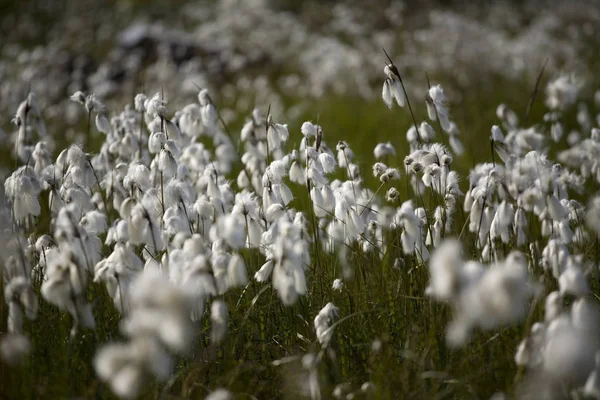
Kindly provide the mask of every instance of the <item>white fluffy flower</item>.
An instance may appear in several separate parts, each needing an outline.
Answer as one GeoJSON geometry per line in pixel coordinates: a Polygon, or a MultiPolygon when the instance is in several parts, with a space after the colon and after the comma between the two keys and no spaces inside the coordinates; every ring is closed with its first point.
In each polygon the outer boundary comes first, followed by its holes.
{"type": "Polygon", "coordinates": [[[386,65],[384,72],[387,76],[384,82],[382,93],[382,98],[387,106],[391,109],[394,99],[399,107],[403,107],[405,103],[405,98],[397,72],[396,67],[391,65],[386,65]]]}
{"type": "Polygon", "coordinates": [[[427,93],[426,100],[427,98],[426,104],[429,118],[433,121],[439,119],[442,129],[447,132],[449,131],[451,126],[450,121],[448,117],[448,110],[446,104],[446,97],[443,90],[440,85],[436,85],[431,87],[427,93]]]}
{"type": "Polygon", "coordinates": [[[573,76],[563,75],[548,83],[546,90],[546,105],[551,109],[564,109],[574,104],[576,101],[581,85],[573,76]]]}
{"type": "Polygon", "coordinates": [[[318,340],[323,347],[327,347],[331,340],[333,335],[333,331],[332,327],[334,319],[339,316],[339,310],[334,304],[330,302],[321,310],[314,320],[314,324],[318,340]]]}
{"type": "Polygon", "coordinates": [[[340,291],[341,292],[344,286],[343,282],[342,280],[338,278],[339,279],[335,279],[332,286],[332,289],[336,291],[340,291]]]}

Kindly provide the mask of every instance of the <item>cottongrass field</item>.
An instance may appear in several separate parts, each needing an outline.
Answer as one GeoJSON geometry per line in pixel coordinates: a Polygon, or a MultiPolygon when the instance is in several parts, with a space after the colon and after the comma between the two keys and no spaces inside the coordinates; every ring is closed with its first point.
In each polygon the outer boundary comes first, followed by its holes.
{"type": "Polygon", "coordinates": [[[390,142],[354,147],[351,139],[331,143],[317,117],[298,126],[288,125],[265,104],[258,104],[238,133],[223,120],[214,94],[198,87],[198,100],[178,110],[169,108],[167,93],[141,93],[120,112],[110,111],[94,93],[75,92],[72,97],[85,121],[82,142],[51,150],[46,138],[61,135],[47,128],[33,92],[16,107],[11,141],[14,170],[4,181],[0,332],[0,398],[160,398],[257,399],[272,398],[347,399],[450,398],[600,399],[600,315],[598,311],[600,212],[600,90],[593,95],[580,79],[564,74],[541,80],[530,91],[530,108],[520,111],[499,103],[494,125],[487,127],[476,147],[488,161],[468,168],[455,167],[471,146],[463,141],[442,87],[432,82],[423,97],[407,96],[401,73],[389,57],[382,76],[381,107],[413,124],[390,142]],[[546,109],[542,119],[531,120],[529,109],[535,104],[546,109]],[[376,163],[364,166],[360,161],[375,157],[376,163]]]}

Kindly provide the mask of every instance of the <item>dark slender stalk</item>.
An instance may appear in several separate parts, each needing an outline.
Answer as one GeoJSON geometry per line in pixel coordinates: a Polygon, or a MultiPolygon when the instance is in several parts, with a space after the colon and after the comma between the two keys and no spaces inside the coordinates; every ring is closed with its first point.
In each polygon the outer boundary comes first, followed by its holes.
{"type": "MultiPolygon", "coordinates": [[[[154,248],[154,252],[157,253],[158,249],[157,248],[157,243],[154,230],[153,227],[152,221],[148,212],[144,207],[144,215],[148,223],[149,228],[152,242],[154,248]]],[[[155,255],[152,255],[152,253],[146,249],[151,256],[156,260],[155,253],[155,255]]]]}
{"type": "Polygon", "coordinates": [[[526,109],[525,117],[524,121],[524,125],[526,125],[528,121],[531,109],[536,98],[544,71],[546,67],[548,60],[548,58],[546,58],[536,80],[536,81],[533,92],[532,93],[526,109]]]}
{"type": "Polygon", "coordinates": [[[187,211],[185,204],[182,198],[180,198],[180,202],[185,215],[188,222],[189,229],[192,236],[194,234],[193,230],[193,226],[188,214],[187,211]]]}
{"type": "Polygon", "coordinates": [[[97,174],[89,158],[86,155],[86,159],[88,162],[88,164],[93,173],[103,203],[109,227],[111,224],[111,222],[107,205],[106,197],[103,191],[97,174]]]}
{"type": "Polygon", "coordinates": [[[87,131],[86,136],[86,143],[89,147],[90,142],[91,126],[91,120],[92,108],[90,108],[90,110],[88,112],[87,131]]]}
{"type": "Polygon", "coordinates": [[[476,248],[478,247],[477,245],[482,246],[483,246],[483,243],[479,243],[479,239],[481,228],[486,206],[487,197],[484,197],[483,200],[482,205],[482,209],[481,214],[479,220],[477,234],[475,241],[476,240],[476,248]]]}
{"type": "MultiPolygon", "coordinates": [[[[17,123],[18,125],[18,130],[16,142],[15,147],[15,167],[14,165],[15,171],[18,167],[19,159],[19,149],[20,139],[21,125],[25,122],[21,121],[17,123]]],[[[23,132],[25,132],[27,127],[23,127],[23,132]]]]}
{"type": "MultiPolygon", "coordinates": [[[[161,116],[160,118],[161,120],[161,128],[162,132],[164,132],[167,139],[168,139],[168,133],[166,132],[165,125],[165,118],[161,116]]],[[[161,86],[161,101],[164,101],[164,89],[162,85],[161,86]]]]}
{"type": "Polygon", "coordinates": [[[122,316],[125,317],[126,315],[124,303],[123,294],[122,288],[120,280],[119,275],[118,273],[115,273],[115,277],[117,281],[117,285],[119,290],[120,303],[121,311],[122,316]]]}
{"type": "Polygon", "coordinates": [[[270,153],[268,136],[269,122],[270,112],[271,108],[271,104],[269,104],[265,122],[265,126],[266,146],[266,156],[267,168],[270,164],[270,153]]]}
{"type": "Polygon", "coordinates": [[[371,203],[375,198],[379,192],[385,184],[386,183],[381,183],[373,195],[369,200],[365,206],[363,208],[359,214],[359,217],[362,216],[363,212],[369,207],[371,203]]]}
{"type": "Polygon", "coordinates": [[[311,217],[314,233],[314,239],[316,260],[315,261],[316,266],[319,270],[319,262],[320,258],[319,251],[319,230],[318,221],[315,214],[314,209],[314,205],[310,193],[311,189],[311,185],[310,180],[308,177],[309,158],[307,156],[306,161],[306,180],[307,192],[311,217]]]}
{"type": "Polygon", "coordinates": [[[161,202],[163,217],[165,212],[164,195],[164,180],[163,171],[160,171],[160,176],[161,194],[161,202]]]}
{"type": "Polygon", "coordinates": [[[144,113],[142,110],[140,118],[139,137],[138,141],[139,149],[139,159],[141,163],[143,159],[143,141],[142,139],[143,131],[144,113]]]}

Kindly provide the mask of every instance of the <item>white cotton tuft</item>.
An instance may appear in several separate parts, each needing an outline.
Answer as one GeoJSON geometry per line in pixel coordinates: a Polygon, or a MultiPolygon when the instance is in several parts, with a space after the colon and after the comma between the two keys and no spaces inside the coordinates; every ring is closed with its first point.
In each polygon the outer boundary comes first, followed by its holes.
{"type": "Polygon", "coordinates": [[[580,268],[572,265],[570,265],[563,271],[559,278],[559,286],[561,294],[568,294],[573,295],[579,297],[583,297],[588,293],[589,289],[585,276],[583,272],[580,268]]]}
{"type": "Polygon", "coordinates": [[[229,288],[233,288],[241,286],[245,286],[248,282],[245,263],[243,259],[240,255],[236,254],[231,257],[227,269],[227,279],[229,288]]]}
{"type": "Polygon", "coordinates": [[[95,118],[95,123],[98,130],[103,133],[108,134],[109,134],[111,130],[111,126],[109,120],[102,114],[98,113],[95,118]]]}
{"type": "Polygon", "coordinates": [[[314,324],[318,341],[320,342],[323,347],[327,347],[331,340],[333,335],[333,331],[332,327],[334,319],[339,316],[339,310],[334,304],[330,302],[321,310],[314,320],[314,324]]]}
{"type": "Polygon", "coordinates": [[[557,197],[550,193],[547,197],[547,208],[551,218],[555,221],[560,221],[564,219],[568,216],[568,212],[558,199],[557,197]]]}
{"type": "Polygon", "coordinates": [[[491,140],[495,142],[504,143],[505,138],[501,130],[497,125],[493,125],[491,129],[491,140]]]}
{"type": "Polygon", "coordinates": [[[227,331],[228,317],[228,310],[226,305],[223,301],[216,299],[218,300],[214,300],[211,306],[211,312],[210,316],[211,322],[211,339],[212,343],[217,344],[221,342],[225,336],[227,331]]]}
{"type": "Polygon", "coordinates": [[[391,109],[393,104],[393,97],[391,89],[390,79],[386,79],[384,82],[382,92],[382,98],[384,102],[389,109],[391,109]]]}
{"type": "Polygon", "coordinates": [[[301,129],[301,133],[306,137],[314,137],[316,136],[318,132],[319,126],[312,123],[312,122],[307,121],[302,124],[301,129]]]}
{"type": "Polygon", "coordinates": [[[264,282],[268,280],[273,270],[274,265],[274,261],[272,260],[267,260],[267,262],[255,273],[254,278],[257,282],[264,282]]]}

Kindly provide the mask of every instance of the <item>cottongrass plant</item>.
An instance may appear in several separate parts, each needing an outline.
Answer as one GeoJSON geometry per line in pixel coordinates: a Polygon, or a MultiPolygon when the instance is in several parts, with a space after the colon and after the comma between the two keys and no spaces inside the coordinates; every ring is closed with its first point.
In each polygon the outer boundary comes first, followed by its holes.
{"type": "MultiPolygon", "coordinates": [[[[94,365],[96,391],[102,384],[123,399],[173,392],[188,397],[200,392],[212,399],[225,399],[257,389],[256,396],[276,395],[278,389],[243,387],[241,377],[258,365],[261,380],[277,375],[284,391],[310,398],[395,398],[416,393],[445,393],[460,397],[474,389],[454,386],[453,365],[483,356],[480,350],[466,353],[474,341],[495,356],[508,352],[515,379],[478,389],[489,394],[501,390],[524,398],[598,396],[598,308],[593,292],[597,289],[600,204],[597,196],[587,196],[600,182],[598,159],[600,135],[588,108],[578,105],[576,134],[569,134],[569,147],[552,150],[548,139],[561,144],[569,110],[577,103],[580,86],[571,78],[559,77],[547,86],[548,115],[540,125],[520,126],[517,113],[502,105],[496,109],[499,123],[490,127],[491,162],[476,163],[466,175],[454,166],[464,150],[442,86],[430,86],[420,107],[430,120],[412,124],[404,141],[374,145],[372,174],[362,174],[360,156],[350,139],[328,144],[327,128],[306,120],[300,127],[283,124],[275,114],[255,109],[245,122],[237,143],[210,92],[199,89],[198,100],[178,110],[170,110],[163,94],[138,94],[133,104],[110,116],[96,95],[77,92],[71,98],[84,106],[102,137],[95,153],[74,144],[54,155],[45,142],[45,127],[32,93],[17,107],[17,167],[4,182],[10,237],[2,254],[6,327],[1,338],[0,354],[7,365],[35,360],[52,342],[41,337],[48,334],[64,347],[71,367],[80,358],[85,366],[94,365]],[[42,332],[35,326],[58,320],[68,319],[70,331],[42,332]],[[409,366],[397,377],[387,378],[386,367],[400,363],[409,366]],[[408,316],[418,314],[424,319],[412,322],[408,316]],[[407,149],[402,163],[399,149],[407,149]]],[[[390,59],[381,96],[388,107],[410,105],[398,71],[390,59]]]]}

